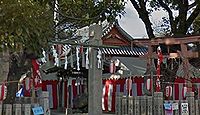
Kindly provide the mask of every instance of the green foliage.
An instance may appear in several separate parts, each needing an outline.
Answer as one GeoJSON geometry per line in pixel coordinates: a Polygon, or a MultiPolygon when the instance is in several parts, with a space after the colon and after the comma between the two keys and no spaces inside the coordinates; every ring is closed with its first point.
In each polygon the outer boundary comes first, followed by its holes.
{"type": "Polygon", "coordinates": [[[2,0],[0,4],[0,36],[1,34],[0,44],[5,44],[3,45],[14,50],[18,50],[20,48],[25,47],[35,52],[36,54],[39,50],[39,48],[44,47],[47,42],[47,40],[51,37],[53,24],[53,19],[52,12],[49,8],[47,4],[41,4],[32,0],[2,0]]]}
{"type": "Polygon", "coordinates": [[[59,8],[55,10],[59,15],[59,22],[56,26],[54,20],[55,4],[55,0],[1,0],[0,5],[0,44],[3,44],[2,48],[10,48],[14,50],[23,49],[21,48],[26,48],[34,53],[37,53],[41,51],[41,48],[47,47],[47,42],[55,36],[55,28],[59,28],[60,34],[66,29],[82,27],[88,25],[92,23],[97,23],[101,20],[102,21],[106,19],[110,20],[114,20],[116,16],[123,13],[125,2],[122,0],[103,0],[99,2],[94,2],[94,0],[58,0],[59,8]]]}

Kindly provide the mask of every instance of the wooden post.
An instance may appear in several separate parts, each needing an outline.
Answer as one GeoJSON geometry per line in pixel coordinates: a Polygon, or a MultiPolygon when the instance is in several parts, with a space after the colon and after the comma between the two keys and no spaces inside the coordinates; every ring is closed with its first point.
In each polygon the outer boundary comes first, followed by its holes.
{"type": "Polygon", "coordinates": [[[122,114],[123,115],[127,115],[128,113],[128,106],[127,99],[129,99],[125,96],[123,96],[122,99],[122,110],[121,108],[122,112],[121,110],[122,114]]]}
{"type": "MultiPolygon", "coordinates": [[[[88,114],[91,115],[102,115],[102,68],[98,68],[97,65],[97,50],[99,50],[95,48],[91,48],[89,52],[89,61],[90,65],[89,69],[88,84],[89,97],[88,110],[88,114]]],[[[92,45],[100,45],[102,44],[101,40],[102,32],[102,27],[98,25],[93,25],[89,27],[89,35],[93,35],[91,36],[90,37],[90,42],[88,42],[92,45]]]]}
{"type": "Polygon", "coordinates": [[[195,115],[199,115],[199,109],[198,100],[195,100],[195,115]]]}

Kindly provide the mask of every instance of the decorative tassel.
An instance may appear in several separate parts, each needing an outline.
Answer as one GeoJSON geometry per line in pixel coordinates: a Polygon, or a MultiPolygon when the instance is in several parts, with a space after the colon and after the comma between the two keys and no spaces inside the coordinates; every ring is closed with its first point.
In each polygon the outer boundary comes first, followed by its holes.
{"type": "Polygon", "coordinates": [[[86,53],[86,64],[85,62],[86,69],[89,69],[89,48],[87,48],[85,55],[86,53]]]}
{"type": "Polygon", "coordinates": [[[98,63],[97,67],[100,69],[102,66],[101,67],[102,64],[101,63],[102,53],[100,49],[98,47],[98,54],[97,55],[98,63]]]}
{"type": "Polygon", "coordinates": [[[77,64],[77,68],[78,72],[80,69],[80,65],[79,61],[80,59],[79,55],[80,47],[78,45],[76,48],[76,52],[77,64]]]}

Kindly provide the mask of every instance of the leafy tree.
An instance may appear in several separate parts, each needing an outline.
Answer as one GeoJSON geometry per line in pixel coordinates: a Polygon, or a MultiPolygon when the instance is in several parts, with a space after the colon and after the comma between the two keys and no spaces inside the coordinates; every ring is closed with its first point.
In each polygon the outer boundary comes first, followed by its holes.
{"type": "MultiPolygon", "coordinates": [[[[48,41],[54,38],[56,34],[54,30],[58,28],[58,34],[70,29],[69,33],[72,34],[71,30],[84,26],[89,25],[92,23],[97,23],[106,19],[111,20],[115,19],[116,16],[123,14],[123,11],[125,3],[123,0],[106,0],[102,1],[86,0],[49,0],[1,0],[0,5],[0,35],[1,53],[0,57],[1,61],[1,65],[7,65],[5,69],[0,71],[0,77],[4,77],[3,80],[12,81],[18,81],[23,73],[27,72],[31,67],[30,59],[32,59],[40,57],[42,47],[43,48],[47,49],[48,45],[48,41]],[[57,12],[57,16],[58,24],[55,20],[54,13],[57,12]],[[58,5],[57,9],[54,5],[58,5]]],[[[8,94],[5,103],[13,103],[17,89],[17,83],[9,83],[8,86],[8,94]]]]}
{"type": "MultiPolygon", "coordinates": [[[[200,12],[200,1],[198,0],[130,0],[132,4],[136,10],[139,15],[139,16],[145,25],[147,33],[149,37],[149,39],[151,39],[155,38],[154,30],[152,27],[152,23],[150,19],[150,14],[155,11],[162,10],[166,11],[168,15],[168,17],[161,17],[163,23],[161,26],[162,29],[158,29],[158,31],[163,30],[165,31],[163,32],[169,36],[182,36],[193,33],[191,32],[192,25],[197,26],[198,21],[197,20],[195,24],[194,22],[195,20],[198,16],[200,12]]],[[[173,59],[169,59],[167,62],[162,64],[161,67],[161,72],[163,76],[162,78],[161,76],[161,80],[168,82],[173,82],[175,78],[179,65],[179,63],[173,59]]],[[[191,59],[190,62],[192,64],[191,62],[195,62],[199,61],[199,57],[195,59],[191,59]]],[[[166,83],[161,85],[165,87],[166,83]]],[[[176,47],[174,47],[175,49],[176,51],[176,47]]]]}
{"type": "Polygon", "coordinates": [[[168,17],[170,18],[163,17],[164,20],[168,20],[170,24],[170,27],[171,35],[176,36],[180,36],[188,34],[188,31],[189,29],[200,12],[200,1],[198,0],[130,0],[132,4],[137,11],[139,15],[139,16],[144,23],[147,31],[147,33],[150,39],[155,37],[154,32],[152,28],[152,23],[149,18],[149,14],[153,11],[160,10],[162,9],[168,13],[168,17]],[[176,15],[175,12],[178,12],[176,15]]]}

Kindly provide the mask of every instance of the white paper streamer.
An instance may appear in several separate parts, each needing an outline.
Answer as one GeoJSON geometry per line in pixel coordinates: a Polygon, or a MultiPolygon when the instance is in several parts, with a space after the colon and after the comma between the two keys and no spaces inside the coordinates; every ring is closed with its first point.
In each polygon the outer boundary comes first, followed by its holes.
{"type": "Polygon", "coordinates": [[[86,69],[89,69],[89,48],[87,48],[85,55],[86,53],[86,64],[85,62],[86,69]]]}
{"type": "Polygon", "coordinates": [[[54,59],[55,63],[54,61],[54,65],[58,67],[59,66],[59,62],[58,55],[55,48],[54,47],[53,45],[52,48],[54,59]]]}
{"type": "Polygon", "coordinates": [[[102,53],[101,51],[98,47],[98,51],[97,54],[98,52],[97,57],[98,60],[96,61],[98,61],[97,66],[99,68],[103,67],[101,65],[103,64],[101,63],[102,53]]]}
{"type": "Polygon", "coordinates": [[[48,62],[46,60],[46,51],[45,53],[44,48],[42,52],[43,56],[41,59],[42,62],[44,63],[48,62]]]}
{"type": "Polygon", "coordinates": [[[63,47],[63,49],[65,56],[65,62],[64,69],[67,69],[68,63],[68,59],[67,55],[68,55],[71,49],[72,48],[68,48],[70,47],[66,45],[63,47]]]}
{"type": "Polygon", "coordinates": [[[76,48],[76,52],[77,64],[77,69],[79,72],[80,68],[80,62],[79,64],[80,56],[79,58],[80,47],[78,45],[76,48]]]}

